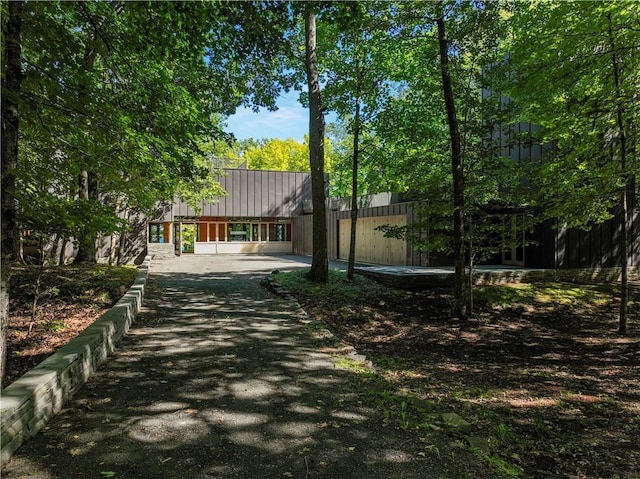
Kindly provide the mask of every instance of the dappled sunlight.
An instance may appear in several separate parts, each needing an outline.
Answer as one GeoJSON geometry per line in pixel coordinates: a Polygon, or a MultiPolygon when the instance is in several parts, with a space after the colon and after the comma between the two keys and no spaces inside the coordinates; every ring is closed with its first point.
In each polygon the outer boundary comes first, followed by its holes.
{"type": "Polygon", "coordinates": [[[180,410],[169,413],[158,413],[153,416],[142,418],[128,427],[128,436],[134,440],[146,443],[164,444],[166,447],[170,447],[171,443],[178,441],[190,443],[196,442],[209,433],[210,429],[207,423],[187,412],[180,410]]]}
{"type": "MultiPolygon", "coordinates": [[[[228,263],[238,270],[224,274],[212,273],[213,266],[204,262],[195,266],[201,273],[170,272],[168,263],[160,263],[153,269],[144,308],[119,350],[47,432],[30,442],[14,464],[25,464],[26,469],[49,469],[50,458],[43,462],[39,452],[51,444],[64,444],[55,452],[65,458],[65,470],[82,471],[84,466],[80,458],[89,455],[102,471],[115,471],[123,477],[188,477],[196,479],[226,477],[303,477],[309,467],[317,477],[372,477],[373,473],[396,478],[402,469],[420,477],[420,465],[412,461],[420,447],[406,432],[388,427],[375,409],[362,404],[361,396],[353,393],[356,372],[339,366],[334,358],[323,350],[327,336],[315,335],[296,307],[271,295],[257,285],[263,273],[252,269],[251,262],[228,263]],[[82,449],[73,435],[87,439],[82,449]],[[82,436],[74,431],[80,429],[93,431],[82,436]],[[356,476],[352,476],[354,460],[358,464],[356,476]]],[[[264,260],[260,264],[269,273],[276,263],[264,260]]]]}

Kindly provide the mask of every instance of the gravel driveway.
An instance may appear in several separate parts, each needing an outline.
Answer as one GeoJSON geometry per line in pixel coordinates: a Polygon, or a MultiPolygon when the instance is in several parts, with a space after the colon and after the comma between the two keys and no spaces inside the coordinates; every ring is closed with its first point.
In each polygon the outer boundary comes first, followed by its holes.
{"type": "Polygon", "coordinates": [[[307,325],[297,307],[262,288],[259,281],[273,269],[284,270],[308,266],[302,258],[289,257],[221,256],[189,256],[153,262],[143,312],[114,355],[46,428],[17,452],[2,477],[21,478],[287,478],[398,478],[439,477],[429,474],[415,434],[385,426],[380,412],[371,408],[357,373],[336,367],[329,342],[307,325]]]}

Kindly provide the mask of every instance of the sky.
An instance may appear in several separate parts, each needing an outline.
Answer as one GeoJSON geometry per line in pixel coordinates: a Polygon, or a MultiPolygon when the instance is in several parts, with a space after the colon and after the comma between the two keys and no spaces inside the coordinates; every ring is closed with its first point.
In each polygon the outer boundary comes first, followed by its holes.
{"type": "Polygon", "coordinates": [[[291,91],[283,94],[277,101],[278,110],[273,112],[266,110],[262,110],[258,113],[253,112],[250,108],[240,108],[226,121],[227,125],[226,131],[234,134],[237,140],[242,140],[248,138],[258,139],[263,138],[276,138],[283,139],[292,138],[301,143],[308,132],[309,117],[308,110],[302,107],[298,101],[299,92],[291,91]]]}

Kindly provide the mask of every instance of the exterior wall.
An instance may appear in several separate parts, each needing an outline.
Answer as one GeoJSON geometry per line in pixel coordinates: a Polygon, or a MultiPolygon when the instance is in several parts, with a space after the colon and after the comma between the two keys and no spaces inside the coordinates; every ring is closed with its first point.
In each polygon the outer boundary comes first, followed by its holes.
{"type": "MultiPolygon", "coordinates": [[[[398,203],[390,205],[360,208],[358,214],[358,230],[357,234],[360,239],[360,247],[365,249],[357,260],[364,262],[380,261],[384,264],[419,265],[429,258],[413,251],[413,246],[405,241],[384,238],[381,232],[375,231],[375,227],[385,224],[405,224],[412,216],[411,203],[398,203]]],[[[343,239],[349,235],[350,227],[350,211],[335,209],[327,213],[328,256],[330,260],[348,259],[348,240],[343,239]],[[348,228],[346,234],[343,228],[348,228]]],[[[293,254],[309,256],[313,253],[312,235],[313,215],[304,215],[293,219],[293,229],[294,235],[293,254]]]]}
{"type": "MultiPolygon", "coordinates": [[[[407,214],[402,215],[358,218],[356,230],[356,242],[355,261],[359,262],[390,265],[405,265],[407,258],[406,252],[407,248],[406,241],[394,238],[386,238],[382,231],[377,230],[378,227],[388,224],[394,226],[407,226],[407,214]]],[[[339,244],[338,255],[340,260],[348,260],[351,234],[351,219],[339,219],[339,244]]]]}
{"type": "MultiPolygon", "coordinates": [[[[529,267],[560,269],[593,268],[613,268],[622,266],[620,257],[619,242],[621,223],[621,219],[619,215],[599,225],[595,225],[588,231],[575,228],[570,229],[559,226],[557,221],[549,221],[538,226],[534,232],[533,239],[539,244],[527,247],[525,265],[529,267]]],[[[640,212],[634,204],[629,223],[630,236],[628,266],[640,267],[640,212]]]]}
{"type": "MultiPolygon", "coordinates": [[[[229,195],[214,202],[202,202],[199,211],[192,209],[184,202],[176,200],[173,204],[162,204],[150,223],[164,223],[164,242],[183,244],[181,225],[176,239],[172,237],[174,225],[189,224],[199,225],[193,247],[193,254],[256,253],[293,253],[295,233],[291,231],[292,226],[286,226],[286,236],[283,241],[273,240],[270,232],[268,240],[263,228],[264,225],[288,224],[292,218],[303,214],[305,202],[311,198],[310,173],[250,170],[243,169],[227,169],[224,176],[217,178],[221,185],[229,195]],[[259,225],[260,235],[252,235],[246,242],[240,237],[228,237],[230,223],[259,225]]],[[[156,247],[149,243],[150,252],[156,247]]]]}
{"type": "Polygon", "coordinates": [[[293,253],[293,242],[259,242],[255,243],[217,242],[207,242],[209,243],[196,242],[194,254],[289,254],[293,253]]]}
{"type": "MultiPolygon", "coordinates": [[[[609,268],[622,266],[619,251],[621,218],[619,214],[610,220],[599,225],[595,225],[589,230],[562,228],[562,218],[552,221],[546,221],[538,225],[528,238],[537,244],[526,246],[524,264],[526,267],[560,269],[591,268],[609,268]]],[[[544,144],[534,141],[538,126],[532,123],[516,122],[512,125],[498,126],[492,133],[492,141],[498,148],[500,156],[510,159],[517,163],[525,160],[542,158],[553,152],[555,146],[553,142],[544,144]]],[[[638,198],[637,187],[634,183],[633,193],[628,195],[628,203],[631,216],[628,226],[630,233],[628,266],[640,266],[640,207],[637,203],[638,198]]],[[[500,104],[507,112],[512,101],[508,96],[500,96],[500,104]]],[[[493,93],[488,90],[483,90],[484,99],[493,93]]]]}
{"type": "Polygon", "coordinates": [[[288,218],[303,214],[303,201],[311,198],[311,185],[309,173],[252,170],[238,169],[227,169],[224,176],[218,177],[221,187],[228,192],[228,196],[222,197],[214,202],[202,202],[200,211],[193,210],[184,201],[176,201],[170,210],[166,209],[158,214],[154,219],[158,221],[172,221],[177,217],[189,218],[208,217],[248,218],[267,217],[288,218]]]}
{"type": "MultiPolygon", "coordinates": [[[[310,214],[293,218],[293,254],[301,256],[311,256],[313,252],[312,229],[312,225],[313,215],[310,214]]],[[[329,231],[328,234],[328,243],[329,259],[336,259],[335,252],[332,257],[332,253],[331,242],[333,237],[329,231]]],[[[331,223],[329,220],[328,222],[329,226],[331,223]]]]}

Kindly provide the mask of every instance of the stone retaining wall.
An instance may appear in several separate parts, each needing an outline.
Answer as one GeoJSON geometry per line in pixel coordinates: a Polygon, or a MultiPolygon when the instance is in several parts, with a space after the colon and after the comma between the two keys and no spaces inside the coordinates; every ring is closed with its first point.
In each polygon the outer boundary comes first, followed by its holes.
{"type": "Polygon", "coordinates": [[[147,255],[155,259],[172,259],[176,257],[175,251],[175,247],[173,243],[147,243],[147,255]]]}
{"type": "Polygon", "coordinates": [[[64,403],[78,391],[114,349],[119,340],[125,335],[140,309],[143,299],[151,259],[148,255],[140,268],[133,285],[114,307],[100,317],[79,335],[51,356],[8,386],[0,394],[0,421],[2,425],[0,436],[0,462],[3,466],[23,442],[32,437],[56,414],[60,411],[64,403]]]}

